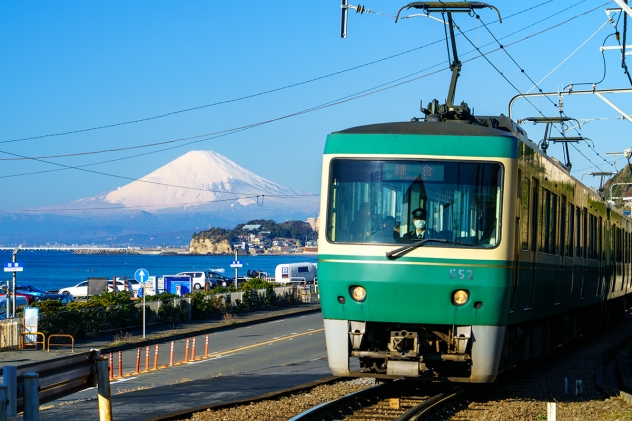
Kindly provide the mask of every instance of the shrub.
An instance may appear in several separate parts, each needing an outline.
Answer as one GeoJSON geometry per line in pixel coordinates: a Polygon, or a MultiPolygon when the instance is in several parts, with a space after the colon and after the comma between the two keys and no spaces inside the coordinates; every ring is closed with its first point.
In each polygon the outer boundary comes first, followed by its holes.
{"type": "Polygon", "coordinates": [[[195,320],[200,320],[207,319],[213,316],[221,314],[225,312],[225,307],[223,299],[220,296],[207,294],[199,292],[196,292],[191,295],[191,317],[195,320]]]}

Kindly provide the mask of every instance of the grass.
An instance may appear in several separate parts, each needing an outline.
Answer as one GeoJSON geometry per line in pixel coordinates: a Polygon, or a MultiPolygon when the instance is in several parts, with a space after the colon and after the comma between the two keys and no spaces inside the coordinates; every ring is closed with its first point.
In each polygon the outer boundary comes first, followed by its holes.
{"type": "Polygon", "coordinates": [[[133,335],[129,332],[124,332],[120,331],[120,332],[114,335],[112,344],[111,342],[109,346],[118,346],[133,342],[133,335]]]}
{"type": "Polygon", "coordinates": [[[156,387],[154,382],[150,385],[140,386],[138,386],[134,388],[117,388],[116,390],[116,394],[122,394],[137,391],[151,389],[156,387]]]}
{"type": "Polygon", "coordinates": [[[224,325],[232,325],[237,324],[237,315],[232,313],[225,313],[222,318],[222,321],[224,325]]]}

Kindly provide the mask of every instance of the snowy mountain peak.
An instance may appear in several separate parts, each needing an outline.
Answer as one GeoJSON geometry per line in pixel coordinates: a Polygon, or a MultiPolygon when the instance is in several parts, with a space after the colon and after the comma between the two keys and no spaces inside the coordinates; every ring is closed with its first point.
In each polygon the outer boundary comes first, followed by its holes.
{"type": "MultiPolygon", "coordinates": [[[[180,211],[184,210],[218,210],[222,208],[238,206],[246,207],[257,204],[257,196],[270,196],[266,201],[279,201],[272,199],[287,196],[297,196],[296,192],[259,176],[214,151],[191,151],[138,180],[96,198],[81,200],[86,204],[94,201],[131,208],[142,208],[150,212],[172,209],[180,211]]],[[[278,203],[285,209],[289,204],[287,199],[278,203]]],[[[311,206],[315,204],[313,200],[308,200],[311,206]]],[[[298,208],[304,208],[299,204],[298,208]]]]}

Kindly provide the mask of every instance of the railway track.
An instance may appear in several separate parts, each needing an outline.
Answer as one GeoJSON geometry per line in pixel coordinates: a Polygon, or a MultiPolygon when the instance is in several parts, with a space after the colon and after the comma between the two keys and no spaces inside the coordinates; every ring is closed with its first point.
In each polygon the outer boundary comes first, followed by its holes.
{"type": "Polygon", "coordinates": [[[434,385],[425,385],[418,382],[397,381],[391,383],[383,384],[361,391],[350,394],[312,408],[290,419],[290,421],[305,421],[338,420],[342,421],[361,420],[368,421],[372,420],[387,421],[411,421],[428,419],[437,412],[441,411],[444,406],[452,402],[461,395],[467,392],[467,388],[451,385],[438,387],[434,385]]]}
{"type": "Polygon", "coordinates": [[[396,381],[375,385],[366,385],[351,393],[337,393],[333,391],[338,385],[358,382],[358,379],[331,377],[322,380],[254,398],[207,406],[203,406],[150,419],[145,421],[190,420],[202,421],[219,419],[240,420],[245,418],[255,420],[294,420],[298,421],[317,420],[361,420],[366,421],[377,420],[381,421],[396,420],[423,420],[439,411],[469,389],[449,384],[427,384],[411,381],[396,381]],[[323,393],[322,387],[329,389],[324,393],[333,396],[327,400],[315,400],[314,397],[323,393]],[[262,412],[257,406],[264,407],[262,412]]]}

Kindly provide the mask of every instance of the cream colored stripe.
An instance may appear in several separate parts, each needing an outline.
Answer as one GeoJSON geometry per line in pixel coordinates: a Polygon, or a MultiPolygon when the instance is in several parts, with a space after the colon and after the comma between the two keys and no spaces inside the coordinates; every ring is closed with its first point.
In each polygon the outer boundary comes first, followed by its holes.
{"type": "Polygon", "coordinates": [[[383,261],[361,260],[328,259],[322,259],[318,262],[348,263],[355,264],[363,264],[367,263],[378,264],[421,265],[432,266],[466,267],[476,267],[497,268],[501,268],[506,269],[515,267],[512,265],[497,265],[483,264],[447,263],[421,262],[399,261],[383,261]]]}

